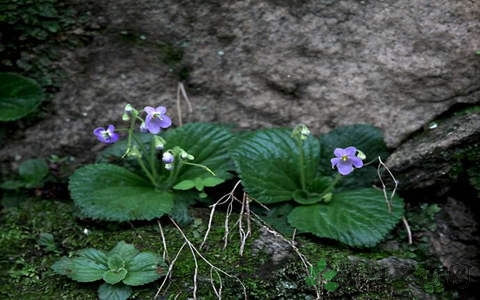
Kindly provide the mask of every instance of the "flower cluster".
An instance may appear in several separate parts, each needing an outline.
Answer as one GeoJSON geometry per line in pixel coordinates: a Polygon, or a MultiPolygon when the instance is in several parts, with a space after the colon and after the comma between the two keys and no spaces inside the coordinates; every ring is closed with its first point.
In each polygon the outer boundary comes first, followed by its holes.
{"type": "Polygon", "coordinates": [[[162,156],[162,161],[165,165],[165,169],[167,170],[171,170],[175,167],[174,166],[176,160],[176,156],[183,164],[186,161],[190,161],[194,160],[194,156],[190,154],[189,154],[184,150],[181,148],[177,146],[174,147],[164,152],[162,156]]]}
{"type": "MultiPolygon", "coordinates": [[[[126,121],[135,120],[137,119],[141,121],[140,131],[147,133],[156,134],[160,133],[162,129],[166,129],[172,125],[172,121],[166,114],[166,108],[163,106],[159,106],[155,108],[150,106],[146,106],[143,111],[147,114],[144,121],[139,115],[139,112],[133,108],[130,104],[127,104],[124,110],[124,114],[122,116],[122,120],[126,121]]],[[[119,138],[119,134],[115,132],[115,125],[108,125],[107,129],[100,127],[94,129],[93,133],[97,138],[100,142],[108,144],[115,143],[119,138]]]]}

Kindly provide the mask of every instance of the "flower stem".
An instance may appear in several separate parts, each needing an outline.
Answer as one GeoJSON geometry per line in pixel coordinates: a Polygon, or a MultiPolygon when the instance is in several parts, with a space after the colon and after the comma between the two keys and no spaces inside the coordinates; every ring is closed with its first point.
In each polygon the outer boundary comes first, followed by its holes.
{"type": "Polygon", "coordinates": [[[145,174],[154,186],[156,187],[156,181],[152,174],[145,165],[142,158],[140,157],[138,157],[137,160],[140,166],[145,174]]]}
{"type": "Polygon", "coordinates": [[[149,160],[150,168],[152,171],[152,175],[155,180],[158,178],[156,159],[156,151],[154,143],[154,140],[153,137],[150,146],[150,155],[149,160]]]}
{"type": "Polygon", "coordinates": [[[170,174],[170,175],[167,180],[167,184],[169,187],[174,185],[173,184],[176,182],[179,172],[183,165],[183,163],[180,159],[178,162],[174,161],[174,165],[173,169],[170,174]]]}
{"type": "Polygon", "coordinates": [[[304,160],[305,160],[304,156],[303,145],[303,141],[300,139],[296,139],[299,152],[299,168],[300,178],[302,190],[306,191],[305,164],[304,160]]]}
{"type": "Polygon", "coordinates": [[[130,123],[130,127],[129,125],[128,132],[127,147],[125,152],[122,158],[126,156],[128,153],[132,145],[132,137],[134,132],[135,122],[136,119],[135,118],[131,118],[130,123]]]}
{"type": "Polygon", "coordinates": [[[196,166],[202,168],[214,176],[216,176],[216,174],[210,169],[206,166],[204,165],[193,163],[187,162],[183,162],[184,164],[189,165],[196,166]]]}
{"type": "Polygon", "coordinates": [[[328,193],[329,192],[333,191],[334,188],[337,183],[338,183],[342,176],[341,174],[337,173],[333,181],[332,182],[323,193],[324,194],[328,193]]]}

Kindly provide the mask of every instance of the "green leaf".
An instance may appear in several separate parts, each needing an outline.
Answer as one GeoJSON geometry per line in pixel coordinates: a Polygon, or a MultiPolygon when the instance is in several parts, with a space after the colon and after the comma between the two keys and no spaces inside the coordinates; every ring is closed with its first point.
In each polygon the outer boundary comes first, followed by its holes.
{"type": "Polygon", "coordinates": [[[22,163],[19,167],[19,174],[22,178],[27,184],[27,187],[32,187],[39,186],[44,178],[49,172],[48,165],[44,159],[31,159],[22,163]]]}
{"type": "Polygon", "coordinates": [[[6,181],[1,184],[0,183],[0,188],[8,190],[16,190],[20,188],[26,187],[26,183],[22,181],[14,180],[10,180],[6,181]]]}
{"type": "Polygon", "coordinates": [[[70,177],[69,188],[74,201],[84,215],[91,218],[96,219],[119,221],[136,220],[150,220],[161,216],[169,212],[173,208],[172,194],[166,191],[156,191],[152,185],[145,179],[119,166],[107,164],[96,164],[92,165],[88,165],[79,169],[70,177]]]}
{"type": "Polygon", "coordinates": [[[173,189],[180,190],[188,190],[193,188],[194,186],[195,188],[195,182],[192,180],[184,180],[180,182],[173,186],[173,189]]]}
{"type": "MultiPolygon", "coordinates": [[[[193,163],[204,165],[211,169],[218,177],[226,179],[231,177],[229,170],[233,169],[228,151],[230,141],[232,136],[227,127],[225,126],[206,123],[190,123],[181,127],[166,131],[163,137],[166,141],[165,149],[169,149],[177,145],[195,157],[193,163]]],[[[184,165],[180,171],[178,182],[188,179],[192,180],[203,177],[208,173],[202,168],[196,166],[184,165]]]]}
{"type": "Polygon", "coordinates": [[[123,282],[128,285],[135,286],[142,285],[156,280],[166,273],[167,267],[160,256],[154,253],[148,252],[142,252],[136,256],[128,263],[127,267],[128,273],[123,282]]]}
{"type": "Polygon", "coordinates": [[[203,178],[203,185],[207,187],[213,187],[218,185],[224,182],[226,180],[218,177],[205,177],[207,178],[203,178]]]}
{"type": "Polygon", "coordinates": [[[329,281],[333,279],[337,274],[337,271],[335,270],[327,270],[329,271],[325,271],[322,276],[324,280],[329,281]]]}
{"type": "Polygon", "coordinates": [[[327,265],[327,264],[326,260],[322,258],[323,259],[321,259],[317,262],[316,269],[317,272],[322,272],[326,269],[327,265]]]}
{"type": "Polygon", "coordinates": [[[125,261],[117,254],[115,254],[108,257],[108,265],[109,269],[114,271],[125,267],[125,261]]]}
{"type": "MultiPolygon", "coordinates": [[[[97,159],[97,163],[107,163],[113,160],[121,158],[125,153],[127,149],[127,145],[128,141],[127,139],[123,139],[111,145],[110,145],[104,150],[98,154],[97,159]]],[[[135,133],[134,136],[133,141],[137,140],[142,143],[147,147],[151,142],[153,135],[145,133],[135,133]]]]}
{"type": "Polygon", "coordinates": [[[293,205],[286,203],[277,203],[279,204],[269,205],[269,210],[265,213],[263,207],[261,212],[259,212],[261,219],[271,226],[276,230],[280,232],[286,236],[290,236],[294,233],[294,229],[287,221],[287,215],[293,210],[293,205]]]}
{"type": "Polygon", "coordinates": [[[104,273],[108,270],[106,266],[102,264],[99,264],[85,257],[76,257],[71,259],[64,256],[51,267],[56,273],[67,276],[72,279],[81,282],[90,282],[102,279],[104,273]]]}
{"type": "Polygon", "coordinates": [[[109,270],[103,274],[103,278],[106,283],[113,285],[117,283],[118,283],[124,279],[128,272],[127,271],[125,268],[121,268],[117,270],[109,270]]]}
{"type": "Polygon", "coordinates": [[[174,198],[174,206],[168,215],[173,218],[178,224],[182,226],[187,224],[191,222],[191,218],[188,211],[188,207],[195,202],[195,198],[196,192],[192,191],[187,191],[189,192],[175,193],[174,198]]]}
{"type": "Polygon", "coordinates": [[[310,276],[309,276],[305,278],[305,280],[308,286],[314,286],[316,283],[316,281],[314,277],[310,276]]]}
{"type": "Polygon", "coordinates": [[[56,249],[56,245],[54,240],[54,236],[50,233],[40,233],[40,236],[38,240],[38,244],[43,247],[44,247],[46,251],[55,251],[56,249]]]}
{"type": "Polygon", "coordinates": [[[99,300],[124,300],[128,299],[131,295],[132,291],[131,287],[121,284],[111,285],[107,283],[103,283],[98,289],[98,296],[99,300]]]}
{"type": "Polygon", "coordinates": [[[203,191],[204,185],[203,186],[203,181],[202,179],[197,177],[197,178],[194,179],[195,187],[198,191],[203,191]]]}
{"type": "Polygon", "coordinates": [[[119,241],[113,249],[109,251],[107,255],[109,258],[115,256],[119,256],[123,261],[127,263],[135,257],[139,252],[139,250],[137,250],[133,244],[129,244],[124,242],[125,241],[119,241]]]}
{"type": "MultiPolygon", "coordinates": [[[[285,129],[268,129],[254,132],[250,134],[244,135],[235,142],[232,146],[231,154],[245,189],[252,197],[263,203],[274,203],[292,200],[292,194],[298,190],[302,190],[299,168],[299,150],[295,140],[291,136],[291,130],[285,129]]],[[[309,187],[315,178],[317,171],[317,167],[319,163],[318,154],[320,150],[318,141],[310,135],[303,143],[304,159],[304,165],[306,177],[306,185],[309,187]]]]}
{"type": "Polygon", "coordinates": [[[324,284],[325,289],[329,292],[332,292],[336,290],[339,287],[337,283],[335,282],[328,282],[324,284]]]}
{"type": "Polygon", "coordinates": [[[360,247],[370,247],[374,246],[383,239],[388,232],[397,224],[403,214],[403,202],[401,198],[395,197],[392,204],[392,213],[389,213],[382,191],[371,189],[358,189],[360,190],[348,191],[334,194],[332,200],[329,204],[325,204],[321,203],[313,205],[296,207],[288,216],[289,223],[300,230],[305,232],[309,232],[321,237],[334,239],[351,246],[360,247]]]}
{"type": "Polygon", "coordinates": [[[43,91],[37,83],[33,80],[14,73],[0,73],[0,121],[10,121],[19,119],[25,116],[37,108],[38,105],[43,101],[44,97],[43,91]]]}
{"type": "Polygon", "coordinates": [[[103,251],[92,248],[87,248],[78,251],[75,253],[79,256],[84,257],[96,263],[96,264],[100,264],[106,266],[108,265],[108,259],[106,255],[103,251]]]}

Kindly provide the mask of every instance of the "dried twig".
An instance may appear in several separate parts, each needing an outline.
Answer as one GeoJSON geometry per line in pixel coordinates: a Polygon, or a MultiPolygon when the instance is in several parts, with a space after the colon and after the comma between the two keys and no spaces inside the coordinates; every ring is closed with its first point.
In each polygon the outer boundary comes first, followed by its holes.
{"type": "Polygon", "coordinates": [[[192,105],[187,94],[184,86],[182,82],[179,82],[177,88],[177,98],[176,102],[178,119],[179,123],[179,127],[183,125],[182,117],[181,102],[181,95],[187,104],[188,112],[191,113],[193,112],[192,105]]]}
{"type": "Polygon", "coordinates": [[[396,190],[398,186],[398,182],[395,178],[391,171],[389,169],[383,162],[380,156],[378,157],[379,163],[379,164],[377,168],[377,172],[378,178],[379,178],[382,185],[382,189],[390,214],[392,209],[391,202],[393,200],[396,190]],[[382,167],[387,171],[394,182],[394,188],[392,192],[389,197],[387,194],[386,186],[383,180],[381,173],[381,169],[382,167]]]}
{"type": "Polygon", "coordinates": [[[413,244],[413,242],[411,230],[407,220],[404,215],[403,217],[402,215],[402,220],[407,231],[408,238],[408,242],[409,244],[413,244]]]}
{"type": "Polygon", "coordinates": [[[242,204],[239,218],[238,222],[239,222],[240,247],[239,255],[243,256],[244,249],[246,242],[246,241],[251,234],[251,220],[248,195],[244,192],[242,200],[242,204]],[[247,231],[245,232],[242,221],[243,219],[243,215],[247,216],[246,217],[247,225],[247,231]]]}
{"type": "MultiPolygon", "coordinates": [[[[223,196],[216,202],[214,204],[210,205],[211,209],[207,229],[204,236],[203,240],[200,246],[202,249],[207,239],[211,229],[214,215],[217,206],[223,205],[224,204],[229,202],[231,206],[231,200],[236,197],[234,195],[235,191],[238,187],[241,182],[242,181],[238,181],[230,192],[223,196]]],[[[225,243],[228,239],[228,234],[229,230],[228,225],[228,219],[229,215],[227,212],[227,219],[225,222],[225,229],[224,241],[225,243]]],[[[230,209],[230,214],[231,212],[231,207],[230,209]]],[[[224,249],[225,247],[227,245],[224,245],[224,249]]]]}
{"type": "Polygon", "coordinates": [[[183,243],[173,260],[170,263],[170,265],[168,270],[161,285],[157,291],[156,295],[155,293],[154,299],[156,299],[159,295],[163,288],[166,282],[171,276],[174,265],[184,247],[185,247],[187,243],[183,243]]]}
{"type": "Polygon", "coordinates": [[[165,262],[168,258],[168,253],[166,241],[162,226],[159,220],[157,220],[157,221],[159,228],[162,240],[163,248],[163,252],[162,257],[165,262]]]}
{"type": "MultiPolygon", "coordinates": [[[[379,164],[377,168],[377,173],[379,178],[382,185],[382,189],[390,214],[392,210],[392,202],[396,192],[398,186],[398,182],[391,171],[390,170],[382,161],[380,155],[378,158],[379,164]],[[380,171],[382,167],[386,170],[393,181],[394,183],[394,188],[389,197],[387,194],[386,186],[382,178],[381,172],[380,171]]],[[[413,243],[412,235],[411,230],[405,216],[402,216],[402,220],[405,227],[407,231],[408,239],[408,243],[411,244],[413,243]]]]}
{"type": "MultiPolygon", "coordinates": [[[[185,234],[174,220],[171,217],[170,220],[177,229],[181,234],[186,243],[189,247],[194,258],[195,263],[194,284],[194,299],[197,299],[196,296],[197,279],[198,267],[197,260],[196,256],[200,257],[206,264],[210,266],[211,269],[226,276],[234,279],[239,282],[242,287],[244,298],[247,299],[246,287],[241,280],[237,277],[226,272],[219,268],[214,265],[202,255],[199,251],[186,236],[185,234]]],[[[215,291],[221,291],[221,288],[217,289],[214,288],[215,291]]],[[[214,286],[213,282],[210,283],[214,286]]],[[[221,294],[220,297],[221,299],[221,294]]]]}

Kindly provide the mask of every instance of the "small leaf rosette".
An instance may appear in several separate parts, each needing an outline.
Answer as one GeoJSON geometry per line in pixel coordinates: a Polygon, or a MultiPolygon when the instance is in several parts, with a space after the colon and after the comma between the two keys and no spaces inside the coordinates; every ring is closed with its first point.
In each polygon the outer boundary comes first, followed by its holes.
{"type": "Polygon", "coordinates": [[[158,279],[164,274],[162,270],[166,270],[166,264],[159,255],[151,252],[141,252],[132,245],[121,241],[110,251],[106,253],[100,250],[89,248],[77,251],[73,257],[63,257],[51,267],[57,273],[68,277],[76,281],[83,282],[91,282],[103,279],[107,284],[114,285],[120,283],[130,286],[137,286],[149,283],[158,279]]]}

